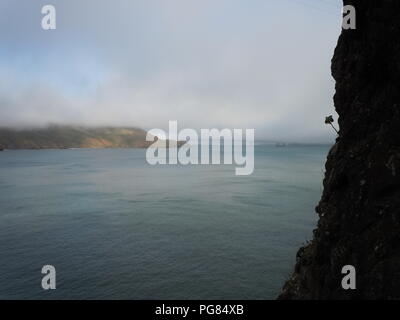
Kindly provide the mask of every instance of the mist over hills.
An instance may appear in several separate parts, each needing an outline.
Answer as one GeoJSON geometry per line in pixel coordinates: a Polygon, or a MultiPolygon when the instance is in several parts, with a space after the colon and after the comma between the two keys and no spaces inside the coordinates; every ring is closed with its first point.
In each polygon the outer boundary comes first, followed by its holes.
{"type": "Polygon", "coordinates": [[[56,149],[79,148],[145,148],[154,142],[146,141],[146,131],[136,128],[123,127],[119,128],[113,127],[97,127],[67,126],[49,126],[45,128],[20,129],[0,128],[0,148],[5,149],[56,149]]]}
{"type": "MultiPolygon", "coordinates": [[[[146,131],[142,129],[133,127],[119,127],[107,126],[95,127],[67,125],[51,125],[43,128],[0,128],[0,149],[8,149],[12,150],[25,149],[58,149],[81,148],[146,148],[152,144],[152,141],[146,141],[146,131]]],[[[330,143],[296,143],[288,141],[268,140],[260,140],[256,139],[255,144],[260,145],[287,146],[301,146],[326,145],[330,143]]],[[[172,146],[174,142],[167,141],[167,146],[172,146]]],[[[181,146],[185,142],[179,141],[176,145],[181,146]]]]}

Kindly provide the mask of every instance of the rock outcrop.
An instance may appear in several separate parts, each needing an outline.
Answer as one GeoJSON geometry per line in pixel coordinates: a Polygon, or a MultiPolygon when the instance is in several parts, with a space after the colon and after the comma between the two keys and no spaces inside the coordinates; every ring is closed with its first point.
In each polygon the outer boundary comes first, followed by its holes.
{"type": "Polygon", "coordinates": [[[293,275],[286,283],[279,299],[400,299],[400,293],[400,26],[400,0],[354,0],[344,1],[344,5],[352,5],[356,8],[357,18],[357,30],[343,30],[338,42],[332,62],[332,74],[336,82],[335,107],[339,115],[340,131],[336,143],[330,151],[327,160],[323,195],[316,209],[319,216],[319,222],[312,241],[298,252],[297,261],[293,275]],[[356,269],[356,290],[344,290],[341,285],[342,277],[342,267],[346,265],[353,265],[356,269]]]}

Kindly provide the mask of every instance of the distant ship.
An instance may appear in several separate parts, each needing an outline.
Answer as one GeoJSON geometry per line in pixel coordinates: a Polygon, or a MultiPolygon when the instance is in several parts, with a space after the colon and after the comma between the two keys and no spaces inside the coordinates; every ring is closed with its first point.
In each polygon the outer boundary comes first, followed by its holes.
{"type": "Polygon", "coordinates": [[[277,143],[276,142],[275,147],[285,147],[288,145],[285,143],[277,143]]]}

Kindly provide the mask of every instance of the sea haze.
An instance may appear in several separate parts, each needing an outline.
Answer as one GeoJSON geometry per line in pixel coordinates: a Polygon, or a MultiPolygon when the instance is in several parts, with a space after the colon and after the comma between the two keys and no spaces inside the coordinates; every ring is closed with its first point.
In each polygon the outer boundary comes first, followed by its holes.
{"type": "Polygon", "coordinates": [[[177,165],[151,166],[146,163],[144,149],[129,149],[25,150],[0,152],[0,299],[220,299],[274,299],[293,268],[297,249],[312,236],[317,217],[314,208],[321,194],[324,165],[329,146],[289,146],[281,147],[257,145],[255,149],[255,170],[252,176],[235,176],[234,165],[207,165],[187,166],[177,165]],[[43,291],[41,287],[41,267],[46,264],[55,265],[57,272],[57,290],[43,291]]]}

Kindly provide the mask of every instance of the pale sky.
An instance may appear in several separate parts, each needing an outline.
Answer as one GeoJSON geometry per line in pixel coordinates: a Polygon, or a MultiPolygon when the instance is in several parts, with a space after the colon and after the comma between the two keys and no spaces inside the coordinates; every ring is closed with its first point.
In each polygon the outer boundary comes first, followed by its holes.
{"type": "Polygon", "coordinates": [[[167,129],[169,120],[177,120],[180,128],[255,128],[257,139],[303,142],[328,142],[335,138],[333,130],[324,124],[324,116],[334,113],[332,98],[334,91],[334,82],[330,74],[330,61],[340,32],[341,20],[341,0],[82,0],[0,0],[0,126],[42,126],[48,124],[108,125],[167,129]],[[57,30],[44,31],[41,27],[41,7],[47,4],[53,4],[57,11],[57,30]]]}

